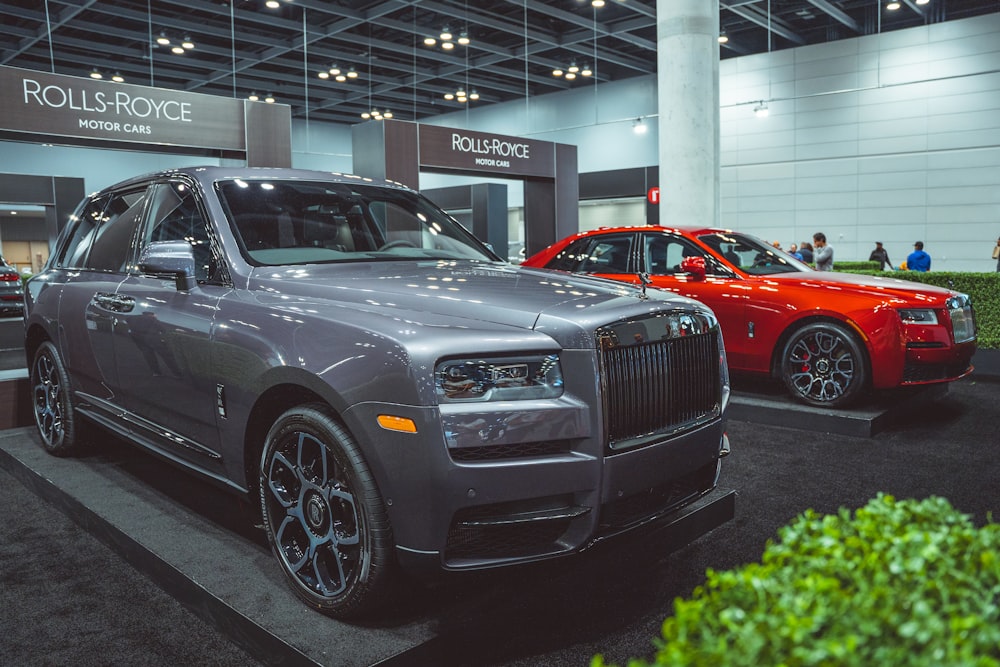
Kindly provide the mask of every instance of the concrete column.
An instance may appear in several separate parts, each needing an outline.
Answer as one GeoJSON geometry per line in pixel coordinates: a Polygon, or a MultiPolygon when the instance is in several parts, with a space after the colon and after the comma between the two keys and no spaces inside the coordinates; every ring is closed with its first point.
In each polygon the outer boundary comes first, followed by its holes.
{"type": "Polygon", "coordinates": [[[719,105],[719,0],[657,0],[657,56],[658,78],[660,224],[695,224],[718,225],[720,192],[719,174],[720,136],[719,105]]]}

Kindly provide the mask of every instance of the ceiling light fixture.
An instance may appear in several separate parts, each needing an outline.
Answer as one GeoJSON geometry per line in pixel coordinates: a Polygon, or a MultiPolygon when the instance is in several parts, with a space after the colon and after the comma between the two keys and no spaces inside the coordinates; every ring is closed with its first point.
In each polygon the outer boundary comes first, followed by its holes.
{"type": "Polygon", "coordinates": [[[593,71],[590,66],[580,67],[573,63],[564,70],[557,67],[552,70],[552,75],[556,77],[562,77],[568,80],[573,80],[578,76],[588,77],[593,75],[593,71]]]}
{"type": "Polygon", "coordinates": [[[113,79],[111,80],[118,83],[122,83],[125,81],[124,77],[119,73],[121,72],[116,71],[111,78],[113,79]]]}
{"type": "Polygon", "coordinates": [[[181,47],[184,49],[190,50],[195,48],[195,45],[189,36],[186,35],[181,43],[181,47]]]}
{"type": "Polygon", "coordinates": [[[271,104],[275,103],[275,99],[271,93],[268,93],[264,100],[265,103],[271,104]]]}
{"type": "Polygon", "coordinates": [[[439,35],[438,37],[428,36],[423,39],[424,46],[433,47],[438,45],[440,39],[440,47],[447,51],[453,50],[457,44],[465,46],[471,44],[471,39],[468,35],[467,31],[462,31],[456,41],[454,35],[447,26],[439,35]]]}
{"type": "Polygon", "coordinates": [[[901,8],[901,3],[895,0],[892,0],[886,4],[886,9],[890,11],[895,11],[901,8]]]}
{"type": "Polygon", "coordinates": [[[644,122],[644,121],[641,117],[635,119],[632,123],[632,129],[635,134],[644,134],[647,132],[648,128],[644,122]]]}
{"type": "Polygon", "coordinates": [[[103,74],[95,67],[94,67],[89,74],[90,78],[97,79],[103,79],[103,74]]]}
{"type": "Polygon", "coordinates": [[[171,47],[171,52],[175,54],[180,55],[185,53],[185,49],[181,46],[178,45],[176,46],[171,47]]]}
{"type": "Polygon", "coordinates": [[[268,0],[265,2],[265,6],[270,9],[278,9],[280,6],[280,2],[277,1],[279,0],[268,0]]]}
{"type": "Polygon", "coordinates": [[[351,67],[347,73],[346,76],[351,79],[357,78],[360,74],[353,68],[355,67],[351,67]]]}
{"type": "Polygon", "coordinates": [[[725,31],[721,31],[718,37],[718,43],[723,44],[728,43],[729,39],[728,35],[725,31]]]}
{"type": "Polygon", "coordinates": [[[155,40],[157,44],[162,46],[166,46],[170,44],[170,40],[166,35],[165,31],[161,31],[159,35],[155,40]]]}
{"type": "Polygon", "coordinates": [[[260,99],[256,92],[251,92],[249,96],[248,95],[248,100],[256,102],[260,99]]]}
{"type": "Polygon", "coordinates": [[[317,74],[318,78],[323,79],[328,79],[330,78],[330,74],[328,71],[324,70],[325,71],[321,71],[317,74]]]}
{"type": "Polygon", "coordinates": [[[592,0],[591,5],[596,8],[600,8],[605,6],[605,0],[592,0]]]}
{"type": "Polygon", "coordinates": [[[926,5],[930,3],[930,0],[916,0],[916,4],[919,5],[926,5]]]}
{"type": "Polygon", "coordinates": [[[769,111],[767,103],[761,100],[754,108],[753,110],[756,117],[761,118],[767,117],[769,115],[769,111]]]}

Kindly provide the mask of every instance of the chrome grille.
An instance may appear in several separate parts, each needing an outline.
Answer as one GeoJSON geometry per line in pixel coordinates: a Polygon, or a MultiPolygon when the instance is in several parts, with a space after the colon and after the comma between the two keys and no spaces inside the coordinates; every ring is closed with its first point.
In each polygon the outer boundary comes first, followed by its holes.
{"type": "Polygon", "coordinates": [[[696,426],[718,416],[721,411],[720,351],[717,323],[709,327],[702,327],[699,333],[654,341],[623,345],[598,331],[602,365],[602,383],[609,449],[614,452],[642,445],[696,426]]]}

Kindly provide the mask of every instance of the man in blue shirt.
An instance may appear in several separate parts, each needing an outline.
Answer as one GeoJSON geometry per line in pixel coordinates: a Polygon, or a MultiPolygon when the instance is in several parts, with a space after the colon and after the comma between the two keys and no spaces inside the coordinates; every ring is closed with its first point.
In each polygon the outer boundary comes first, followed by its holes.
{"type": "Polygon", "coordinates": [[[931,264],[931,256],[923,250],[923,242],[919,241],[914,244],[915,251],[909,254],[906,261],[907,269],[914,271],[926,272],[930,270],[931,264]]]}

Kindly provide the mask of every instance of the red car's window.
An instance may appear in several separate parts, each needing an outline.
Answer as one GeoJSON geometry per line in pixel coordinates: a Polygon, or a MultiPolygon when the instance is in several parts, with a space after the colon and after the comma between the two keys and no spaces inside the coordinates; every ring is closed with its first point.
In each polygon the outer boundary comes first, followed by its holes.
{"type": "Polygon", "coordinates": [[[571,272],[601,274],[615,274],[635,272],[631,264],[631,259],[634,234],[612,234],[587,237],[573,242],[551,260],[546,266],[547,268],[571,272]]]}

